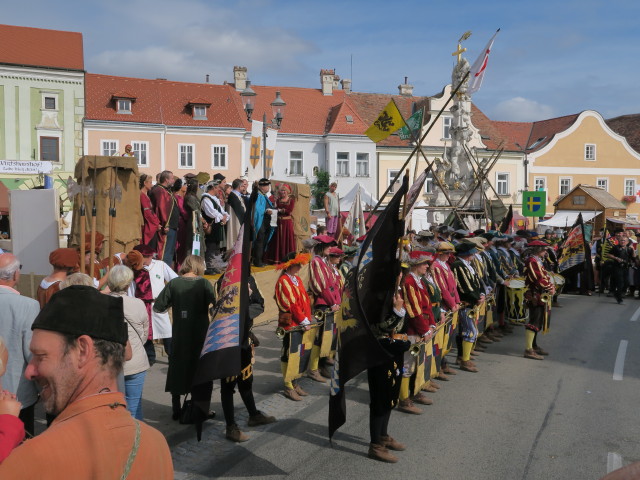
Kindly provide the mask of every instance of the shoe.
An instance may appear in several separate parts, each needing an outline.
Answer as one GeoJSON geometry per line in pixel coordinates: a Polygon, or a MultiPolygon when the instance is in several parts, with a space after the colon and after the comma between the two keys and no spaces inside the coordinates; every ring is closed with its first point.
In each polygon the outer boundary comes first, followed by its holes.
{"type": "Polygon", "coordinates": [[[302,397],[299,395],[295,389],[285,388],[283,393],[285,397],[291,399],[289,400],[298,401],[302,401],[302,397]]]}
{"type": "Polygon", "coordinates": [[[407,448],[406,447],[405,445],[397,441],[388,435],[381,437],[382,445],[383,446],[390,450],[399,451],[403,451],[407,448]]]}
{"type": "Polygon", "coordinates": [[[322,383],[326,383],[327,379],[321,375],[319,371],[317,370],[312,370],[307,373],[308,377],[317,382],[322,383]]]}
{"type": "Polygon", "coordinates": [[[300,386],[296,384],[294,387],[295,391],[299,396],[304,397],[310,395],[305,391],[300,387],[300,386]]]}
{"type": "Polygon", "coordinates": [[[545,356],[549,355],[549,353],[540,347],[534,347],[534,351],[539,355],[545,356]]]}
{"type": "Polygon", "coordinates": [[[445,367],[440,371],[448,375],[457,375],[457,372],[448,365],[445,367]]]}
{"type": "Polygon", "coordinates": [[[442,381],[449,381],[449,379],[445,374],[443,370],[441,370],[438,374],[438,375],[434,377],[436,379],[442,381]]]}
{"type": "Polygon", "coordinates": [[[472,355],[473,353],[478,354],[482,352],[486,351],[486,346],[485,346],[481,344],[476,344],[473,349],[472,351],[472,355]]]}
{"type": "Polygon", "coordinates": [[[493,343],[493,341],[485,335],[483,335],[477,339],[479,343],[489,344],[493,343]]]}
{"type": "Polygon", "coordinates": [[[405,399],[407,400],[400,400],[399,404],[398,405],[398,410],[405,413],[417,415],[421,415],[423,413],[422,410],[415,406],[413,402],[409,399],[405,399]]]}
{"type": "Polygon", "coordinates": [[[421,391],[425,391],[430,393],[434,393],[438,391],[438,390],[439,389],[435,388],[428,383],[426,383],[421,389],[421,391]]]}
{"type": "Polygon", "coordinates": [[[524,358],[539,360],[543,360],[544,358],[536,353],[534,349],[526,349],[524,352],[524,358]]]}
{"type": "MultiPolygon", "coordinates": [[[[473,360],[470,360],[465,363],[469,366],[477,367],[476,366],[475,362],[471,361],[473,360]]],[[[465,362],[461,361],[460,365],[461,365],[465,362]]]]}
{"type": "Polygon", "coordinates": [[[372,459],[377,460],[388,463],[397,463],[398,458],[393,455],[389,451],[385,446],[371,443],[369,446],[368,457],[372,459]]]}
{"type": "Polygon", "coordinates": [[[431,405],[433,404],[433,400],[425,395],[424,395],[421,393],[413,397],[412,400],[414,402],[423,405],[431,405]]]}
{"type": "Polygon", "coordinates": [[[474,350],[470,352],[470,354],[472,357],[476,357],[480,356],[480,351],[476,351],[474,350]]]}
{"type": "Polygon", "coordinates": [[[248,441],[250,438],[239,430],[239,428],[236,424],[232,424],[234,425],[227,426],[225,436],[229,440],[238,443],[248,441]]]}
{"type": "Polygon", "coordinates": [[[249,417],[247,424],[250,427],[265,425],[270,424],[276,422],[276,418],[272,416],[268,416],[263,413],[259,411],[257,414],[249,417]]]}
{"type": "Polygon", "coordinates": [[[503,336],[498,337],[498,336],[492,333],[486,333],[482,336],[487,338],[490,340],[495,343],[501,341],[501,337],[503,336]]]}
{"type": "Polygon", "coordinates": [[[428,382],[430,385],[438,390],[442,387],[441,386],[433,381],[434,380],[429,380],[429,382],[428,382]]]}
{"type": "Polygon", "coordinates": [[[478,372],[478,369],[474,366],[476,365],[470,365],[470,363],[469,361],[465,362],[463,361],[460,367],[460,369],[468,372],[472,372],[474,373],[478,372]]]}
{"type": "Polygon", "coordinates": [[[323,365],[319,370],[320,375],[328,379],[331,379],[332,373],[332,368],[328,365],[323,365]]]}

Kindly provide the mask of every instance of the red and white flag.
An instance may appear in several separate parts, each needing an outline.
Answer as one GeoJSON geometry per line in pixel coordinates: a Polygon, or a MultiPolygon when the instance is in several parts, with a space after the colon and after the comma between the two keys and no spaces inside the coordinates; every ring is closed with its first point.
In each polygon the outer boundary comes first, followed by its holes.
{"type": "Polygon", "coordinates": [[[480,89],[488,62],[489,55],[495,39],[500,30],[498,29],[471,67],[469,78],[469,84],[467,92],[470,95],[474,93],[480,89]]]}

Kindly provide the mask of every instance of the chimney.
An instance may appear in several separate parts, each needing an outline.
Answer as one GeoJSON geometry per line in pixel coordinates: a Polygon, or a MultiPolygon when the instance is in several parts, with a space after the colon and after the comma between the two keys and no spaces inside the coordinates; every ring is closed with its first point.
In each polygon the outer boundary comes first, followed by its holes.
{"type": "Polygon", "coordinates": [[[350,79],[344,79],[341,81],[342,87],[342,88],[346,94],[350,94],[351,92],[351,83],[352,83],[350,79]]]}
{"type": "Polygon", "coordinates": [[[410,97],[413,96],[413,85],[408,84],[408,77],[405,76],[404,82],[405,83],[398,86],[399,94],[399,95],[404,96],[410,97]]]}
{"type": "Polygon", "coordinates": [[[206,74],[205,81],[205,83],[209,83],[210,77],[210,75],[208,74],[206,74]]]}
{"type": "Polygon", "coordinates": [[[321,69],[320,72],[321,83],[322,91],[323,95],[332,95],[333,90],[334,86],[335,76],[335,69],[321,69]]]}
{"type": "Polygon", "coordinates": [[[234,66],[233,70],[234,78],[234,86],[237,91],[241,91],[245,90],[246,86],[247,76],[247,67],[238,66],[234,66]]]}

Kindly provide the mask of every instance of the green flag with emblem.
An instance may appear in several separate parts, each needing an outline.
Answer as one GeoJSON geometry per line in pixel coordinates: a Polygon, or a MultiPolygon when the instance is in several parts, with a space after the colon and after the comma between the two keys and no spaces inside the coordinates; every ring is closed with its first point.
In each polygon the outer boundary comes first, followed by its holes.
{"type": "Polygon", "coordinates": [[[406,125],[401,128],[398,133],[401,140],[406,140],[411,138],[411,132],[415,132],[419,131],[422,126],[423,114],[423,109],[419,109],[406,121],[406,125]]]}
{"type": "Polygon", "coordinates": [[[533,191],[535,192],[526,191],[523,192],[522,215],[528,217],[543,217],[546,213],[546,191],[533,191]]]}

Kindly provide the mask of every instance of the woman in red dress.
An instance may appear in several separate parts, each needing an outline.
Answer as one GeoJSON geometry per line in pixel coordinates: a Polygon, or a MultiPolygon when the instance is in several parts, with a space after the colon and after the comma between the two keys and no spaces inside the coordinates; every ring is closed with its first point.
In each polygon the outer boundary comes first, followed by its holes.
{"type": "Polygon", "coordinates": [[[278,191],[278,197],[276,201],[276,206],[278,214],[277,226],[264,257],[264,261],[268,263],[280,263],[285,256],[291,252],[296,252],[297,250],[294,232],[294,226],[292,214],[295,204],[295,200],[291,194],[291,187],[286,184],[281,184],[278,191]]]}
{"type": "Polygon", "coordinates": [[[192,229],[191,214],[187,209],[185,205],[185,196],[187,189],[187,183],[178,178],[176,179],[172,188],[174,192],[174,196],[180,213],[177,233],[176,252],[176,268],[179,269],[186,257],[190,252],[187,251],[187,245],[191,245],[193,233],[192,229]]]}
{"type": "Polygon", "coordinates": [[[148,245],[155,249],[157,244],[157,238],[156,234],[161,227],[159,220],[153,209],[148,193],[152,186],[152,177],[143,173],[139,178],[140,196],[140,202],[144,223],[142,227],[142,231],[141,244],[148,245]]]}

